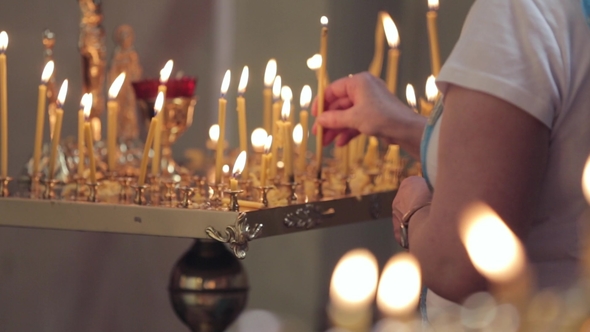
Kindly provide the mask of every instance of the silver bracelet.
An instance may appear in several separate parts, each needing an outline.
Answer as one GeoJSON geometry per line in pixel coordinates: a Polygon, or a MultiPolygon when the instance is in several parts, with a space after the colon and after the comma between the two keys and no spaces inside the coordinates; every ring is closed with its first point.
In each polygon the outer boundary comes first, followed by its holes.
{"type": "Polygon", "coordinates": [[[400,225],[401,230],[400,245],[405,249],[409,249],[409,239],[408,241],[409,233],[409,221],[412,216],[418,211],[426,207],[431,205],[431,202],[428,202],[424,204],[414,208],[409,211],[403,215],[400,225]]]}

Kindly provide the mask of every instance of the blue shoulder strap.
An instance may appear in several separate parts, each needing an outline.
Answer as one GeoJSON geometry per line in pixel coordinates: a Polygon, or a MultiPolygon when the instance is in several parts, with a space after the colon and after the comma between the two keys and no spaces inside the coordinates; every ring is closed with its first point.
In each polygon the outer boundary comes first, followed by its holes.
{"type": "Polygon", "coordinates": [[[581,0],[581,5],[586,18],[586,20],[590,27],[590,0],[581,0]]]}

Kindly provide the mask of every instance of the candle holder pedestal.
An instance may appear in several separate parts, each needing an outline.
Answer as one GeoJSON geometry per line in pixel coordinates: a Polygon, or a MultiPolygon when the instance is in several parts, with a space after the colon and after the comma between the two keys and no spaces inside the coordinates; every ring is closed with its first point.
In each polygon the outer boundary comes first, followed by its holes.
{"type": "Polygon", "coordinates": [[[345,188],[344,186],[344,189],[343,196],[348,196],[351,194],[350,181],[350,176],[344,176],[343,179],[345,188]]]}
{"type": "Polygon", "coordinates": [[[13,179],[10,177],[0,177],[0,197],[9,197],[10,193],[9,192],[8,186],[9,182],[13,179]]]}
{"type": "Polygon", "coordinates": [[[119,203],[122,204],[127,204],[129,200],[128,190],[133,180],[133,178],[131,177],[126,176],[118,178],[118,181],[120,185],[119,199],[119,203]]]}
{"type": "Polygon", "coordinates": [[[223,195],[224,191],[225,185],[224,183],[219,183],[215,184],[211,184],[208,186],[213,189],[213,193],[210,197],[209,200],[212,207],[220,207],[222,204],[223,195]]]}
{"type": "Polygon", "coordinates": [[[145,196],[145,193],[149,186],[145,185],[136,185],[131,187],[135,190],[135,194],[133,202],[137,205],[147,205],[147,200],[145,196]]]}
{"type": "Polygon", "coordinates": [[[85,184],[88,186],[89,190],[89,194],[87,200],[89,202],[98,202],[98,189],[99,183],[95,182],[89,182],[85,184]]]}
{"type": "Polygon", "coordinates": [[[268,192],[274,188],[273,186],[264,186],[260,187],[255,188],[260,191],[260,199],[259,201],[265,206],[263,207],[268,207],[269,202],[268,201],[268,192]]]}
{"type": "Polygon", "coordinates": [[[55,187],[58,183],[60,181],[53,179],[49,179],[42,182],[45,185],[45,189],[43,194],[43,198],[46,199],[55,199],[56,197],[55,187]]]}
{"type": "Polygon", "coordinates": [[[35,199],[41,198],[40,191],[40,185],[41,173],[37,173],[36,175],[31,176],[30,193],[30,198],[35,199]]]}
{"type": "Polygon", "coordinates": [[[294,180],[294,177],[291,177],[289,182],[281,184],[284,186],[288,188],[289,190],[289,195],[287,198],[289,205],[292,205],[297,203],[298,197],[296,192],[299,185],[299,183],[294,180]]]}
{"type": "Polygon", "coordinates": [[[244,190],[227,190],[223,192],[229,195],[229,202],[228,207],[230,211],[239,212],[239,208],[238,195],[239,195],[244,192],[242,191],[244,190]]]}
{"type": "Polygon", "coordinates": [[[164,201],[166,202],[168,206],[173,207],[174,203],[176,199],[176,194],[174,191],[176,185],[179,183],[173,180],[165,180],[161,182],[164,184],[165,188],[164,201]]]}
{"type": "Polygon", "coordinates": [[[182,187],[180,188],[179,188],[181,200],[178,204],[178,207],[186,208],[190,208],[192,204],[192,198],[195,194],[195,192],[194,188],[190,187],[182,187]]]}
{"type": "Polygon", "coordinates": [[[321,200],[324,198],[323,189],[323,184],[325,181],[325,179],[321,178],[317,178],[314,180],[315,186],[315,196],[317,200],[321,200]]]}

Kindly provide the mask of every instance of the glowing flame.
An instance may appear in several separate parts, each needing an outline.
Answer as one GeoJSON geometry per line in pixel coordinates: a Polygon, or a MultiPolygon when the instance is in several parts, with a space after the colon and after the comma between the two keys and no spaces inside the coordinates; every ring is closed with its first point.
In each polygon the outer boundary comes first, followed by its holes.
{"type": "Polygon", "coordinates": [[[1,31],[3,32],[0,32],[0,53],[4,53],[6,51],[8,44],[9,39],[7,34],[5,31],[1,31]]]}
{"type": "Polygon", "coordinates": [[[300,105],[302,109],[306,109],[309,108],[312,96],[312,91],[310,85],[306,85],[302,88],[300,96],[300,105]]]}
{"type": "Polygon", "coordinates": [[[173,64],[174,64],[173,60],[168,60],[164,67],[161,69],[160,74],[160,83],[165,84],[167,83],[171,74],[173,68],[173,64]]]}
{"type": "Polygon", "coordinates": [[[434,102],[439,92],[435,82],[435,77],[432,75],[428,77],[426,84],[426,96],[429,102],[434,102]]]}
{"type": "Polygon", "coordinates": [[[154,116],[157,116],[162,109],[164,102],[164,94],[163,92],[159,92],[155,101],[154,108],[154,116]]]}
{"type": "Polygon", "coordinates": [[[209,136],[210,140],[214,142],[218,142],[220,134],[220,128],[218,124],[215,124],[211,126],[209,130],[209,136]]]}
{"type": "Polygon", "coordinates": [[[283,121],[287,121],[289,119],[291,108],[291,100],[289,99],[287,99],[283,101],[283,103],[281,113],[281,117],[283,121]]]}
{"type": "Polygon", "coordinates": [[[221,89],[221,95],[223,98],[227,92],[230,84],[231,76],[231,71],[228,69],[225,74],[222,82],[221,89]]]}
{"type": "Polygon", "coordinates": [[[315,54],[307,60],[307,65],[309,69],[313,70],[317,70],[321,67],[322,63],[322,56],[319,54],[315,54]]]}
{"type": "Polygon", "coordinates": [[[47,62],[42,73],[42,75],[41,80],[42,84],[46,84],[52,75],[54,70],[54,61],[50,60],[52,61],[47,62]]]}
{"type": "Polygon", "coordinates": [[[371,252],[365,249],[355,249],[345,254],[338,263],[333,273],[330,288],[331,303],[340,308],[351,310],[369,305],[373,301],[378,280],[378,268],[377,261],[371,252]]]}
{"type": "Polygon", "coordinates": [[[411,253],[400,253],[391,258],[386,265],[380,279],[377,294],[377,305],[380,311],[386,315],[393,316],[404,316],[409,314],[415,310],[417,306],[421,289],[421,273],[418,261],[411,253]]]}
{"type": "Polygon", "coordinates": [[[254,152],[263,152],[264,150],[265,141],[266,141],[268,135],[265,129],[261,128],[257,128],[252,132],[251,137],[251,141],[253,148],[254,152]]]}
{"type": "Polygon", "coordinates": [[[523,247],[519,240],[494,211],[486,205],[480,203],[474,205],[467,209],[461,221],[460,233],[462,241],[475,268],[484,276],[494,282],[502,282],[510,280],[522,272],[525,266],[525,256],[523,247]]]}
{"type": "Polygon", "coordinates": [[[241,96],[245,91],[248,83],[249,75],[249,70],[248,66],[244,66],[239,83],[238,88],[238,92],[241,96]]]}
{"type": "Polygon", "coordinates": [[[325,27],[328,25],[328,21],[329,22],[327,17],[326,16],[322,16],[320,20],[321,25],[324,27],[325,27]]]}
{"type": "Polygon", "coordinates": [[[298,146],[301,144],[303,137],[303,129],[301,124],[299,123],[294,127],[292,135],[294,143],[298,146]]]}
{"type": "Polygon", "coordinates": [[[239,176],[242,172],[246,164],[247,159],[247,155],[246,151],[242,151],[238,156],[236,159],[232,172],[233,177],[235,177],[239,176]]]}
{"type": "Polygon", "coordinates": [[[437,10],[439,7],[439,0],[428,0],[428,6],[430,10],[437,10]]]}
{"type": "Polygon", "coordinates": [[[412,108],[416,108],[416,97],[414,87],[410,84],[408,84],[406,88],[406,98],[408,105],[412,107],[412,108]]]}
{"type": "Polygon", "coordinates": [[[267,87],[271,87],[277,73],[277,63],[275,59],[270,59],[267,64],[264,76],[264,85],[267,87]]]}
{"type": "Polygon", "coordinates": [[[57,101],[60,106],[64,104],[65,102],[66,97],[68,89],[68,81],[69,80],[65,79],[62,84],[59,91],[57,98],[57,101]]]}
{"type": "Polygon", "coordinates": [[[230,170],[230,169],[229,165],[225,164],[224,166],[223,164],[222,171],[224,175],[228,175],[230,170]]]}
{"type": "Polygon", "coordinates": [[[264,153],[266,154],[270,153],[273,141],[273,137],[274,136],[270,135],[266,138],[266,141],[264,145],[264,153]]]}
{"type": "Polygon", "coordinates": [[[283,86],[281,90],[281,98],[283,101],[290,100],[288,101],[292,100],[293,96],[292,89],[288,86],[283,86]]]}
{"type": "Polygon", "coordinates": [[[399,33],[397,28],[394,22],[388,13],[383,16],[383,25],[388,43],[390,48],[395,48],[399,46],[399,33]]]}
{"type": "Polygon", "coordinates": [[[118,97],[117,96],[125,80],[126,74],[123,72],[114,80],[109,89],[108,94],[110,99],[114,99],[118,97]]]}
{"type": "Polygon", "coordinates": [[[280,75],[277,75],[274,80],[273,86],[272,89],[273,96],[275,99],[279,99],[281,95],[282,80],[280,75]]]}
{"type": "Polygon", "coordinates": [[[84,115],[86,120],[88,120],[90,116],[93,102],[93,97],[91,93],[85,93],[82,99],[82,103],[84,115]]]}
{"type": "Polygon", "coordinates": [[[582,179],[582,189],[585,197],[588,203],[589,202],[590,204],[590,157],[589,157],[584,168],[582,179]]]}

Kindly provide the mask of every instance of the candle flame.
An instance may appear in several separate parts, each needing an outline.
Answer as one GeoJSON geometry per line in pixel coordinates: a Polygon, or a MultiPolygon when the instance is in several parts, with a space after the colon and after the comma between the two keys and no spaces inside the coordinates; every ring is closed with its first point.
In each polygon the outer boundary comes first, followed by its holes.
{"type": "Polygon", "coordinates": [[[2,31],[1,33],[0,31],[0,53],[4,53],[6,51],[8,44],[9,39],[7,34],[6,31],[2,31]]]}
{"type": "Polygon", "coordinates": [[[164,94],[163,92],[159,92],[155,101],[154,108],[154,117],[158,115],[161,110],[162,110],[164,102],[164,94]]]}
{"type": "Polygon", "coordinates": [[[52,75],[54,70],[54,62],[55,61],[51,60],[47,62],[42,73],[41,79],[42,83],[42,84],[46,84],[52,75]]]}
{"type": "Polygon", "coordinates": [[[247,159],[247,155],[246,151],[241,151],[236,160],[233,167],[232,174],[234,178],[239,176],[242,172],[246,164],[247,159]]]}
{"type": "Polygon", "coordinates": [[[160,71],[160,83],[162,84],[166,84],[168,81],[172,71],[174,62],[172,61],[174,60],[168,60],[165,65],[160,71]]]}
{"type": "Polygon", "coordinates": [[[230,169],[229,165],[226,164],[222,166],[222,171],[224,175],[230,174],[229,173],[230,169]]]}
{"type": "Polygon", "coordinates": [[[238,88],[238,92],[240,95],[244,93],[246,89],[248,83],[249,75],[249,70],[248,66],[244,66],[239,83],[238,88]]]}
{"type": "Polygon", "coordinates": [[[228,69],[225,74],[222,82],[221,89],[221,94],[222,98],[224,97],[228,90],[230,84],[231,76],[231,71],[228,69]]]}
{"type": "Polygon", "coordinates": [[[274,80],[273,86],[272,89],[273,96],[275,99],[279,99],[281,95],[282,80],[280,75],[277,75],[274,80]]]}
{"type": "Polygon", "coordinates": [[[310,85],[306,85],[302,88],[300,96],[300,108],[305,109],[309,108],[312,96],[312,91],[310,85]]]}
{"type": "Polygon", "coordinates": [[[283,103],[281,111],[281,117],[283,121],[287,121],[289,119],[291,108],[291,99],[287,99],[283,100],[283,103]]]}
{"type": "Polygon", "coordinates": [[[489,206],[479,203],[468,208],[464,214],[461,221],[460,231],[461,239],[475,268],[484,276],[494,282],[504,282],[512,279],[520,273],[521,273],[525,266],[525,256],[523,247],[518,239],[502,220],[489,206]],[[503,245],[498,246],[499,242],[503,245]]]}
{"type": "Polygon", "coordinates": [[[590,204],[590,157],[589,157],[584,168],[584,169],[582,177],[582,189],[585,197],[588,203],[589,202],[590,204]]]}
{"type": "Polygon", "coordinates": [[[408,105],[414,109],[416,108],[416,97],[414,88],[412,84],[408,84],[406,88],[406,98],[408,105]]]}
{"type": "Polygon", "coordinates": [[[264,149],[265,142],[267,138],[268,135],[265,129],[261,128],[257,128],[252,132],[251,137],[251,141],[253,148],[254,151],[258,152],[262,152],[264,149]]]}
{"type": "Polygon", "coordinates": [[[355,309],[361,306],[369,305],[373,301],[378,280],[378,267],[377,260],[369,250],[365,249],[355,249],[345,254],[338,263],[332,275],[330,289],[330,295],[332,303],[336,306],[343,308],[355,309]]]}
{"type": "Polygon", "coordinates": [[[404,316],[414,311],[417,306],[421,289],[421,273],[418,261],[411,253],[400,253],[391,258],[386,265],[382,273],[379,283],[377,294],[377,305],[380,311],[386,315],[391,316],[404,316]]]}
{"type": "Polygon", "coordinates": [[[386,37],[390,48],[395,48],[399,46],[399,33],[397,28],[395,24],[390,15],[385,13],[383,17],[383,25],[385,32],[386,37]]]}
{"type": "Polygon", "coordinates": [[[91,93],[85,93],[82,98],[82,103],[84,115],[85,119],[88,120],[90,116],[93,102],[93,97],[91,93]]]}
{"type": "Polygon", "coordinates": [[[114,80],[109,89],[108,94],[110,99],[114,99],[117,98],[119,92],[125,80],[126,75],[123,71],[123,73],[119,74],[115,80],[114,80]]]}
{"type": "Polygon", "coordinates": [[[292,100],[293,96],[292,89],[288,86],[283,86],[281,90],[281,98],[283,101],[288,100],[292,100]]]}
{"type": "Polygon", "coordinates": [[[428,0],[428,6],[430,10],[437,10],[439,7],[439,0],[428,0]]]}
{"type": "Polygon", "coordinates": [[[277,63],[275,59],[270,59],[267,64],[264,76],[264,86],[268,88],[272,86],[274,80],[277,73],[277,63]]]}
{"type": "Polygon", "coordinates": [[[326,27],[327,26],[329,21],[327,17],[326,16],[322,16],[320,20],[321,25],[324,27],[326,27]]]}
{"type": "Polygon", "coordinates": [[[209,136],[210,140],[214,142],[218,142],[220,134],[220,128],[218,124],[215,124],[211,126],[209,130],[209,136]]]}
{"type": "Polygon", "coordinates": [[[272,146],[273,141],[273,137],[272,135],[268,135],[266,139],[266,141],[264,145],[264,153],[266,154],[270,153],[272,146]]]}
{"type": "Polygon", "coordinates": [[[294,143],[298,146],[301,144],[303,137],[303,129],[301,124],[299,123],[294,127],[292,135],[294,143]]]}
{"type": "Polygon", "coordinates": [[[315,54],[307,60],[307,65],[309,69],[314,70],[314,71],[319,69],[321,67],[322,63],[322,56],[319,54],[315,54]]]}
{"type": "Polygon", "coordinates": [[[66,97],[68,88],[68,81],[69,80],[65,79],[62,84],[61,86],[57,97],[57,101],[60,107],[64,105],[66,97]]]}
{"type": "Polygon", "coordinates": [[[426,84],[426,96],[429,102],[433,103],[435,101],[439,91],[436,85],[435,79],[436,78],[432,75],[428,77],[426,84]]]}

